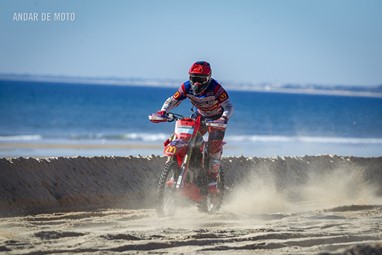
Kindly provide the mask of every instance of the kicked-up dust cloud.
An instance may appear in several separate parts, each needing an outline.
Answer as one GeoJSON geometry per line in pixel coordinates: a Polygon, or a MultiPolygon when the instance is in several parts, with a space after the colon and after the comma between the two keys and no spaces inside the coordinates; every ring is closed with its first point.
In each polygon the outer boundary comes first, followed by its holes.
{"type": "Polygon", "coordinates": [[[237,183],[226,199],[226,208],[234,212],[249,214],[274,213],[287,213],[334,207],[335,206],[358,204],[382,204],[381,191],[381,175],[377,168],[371,174],[369,166],[356,163],[348,159],[341,161],[335,158],[322,156],[319,164],[325,164],[324,159],[328,161],[330,167],[320,168],[317,165],[317,158],[311,158],[315,162],[312,166],[309,160],[303,161],[298,158],[289,158],[285,159],[280,162],[281,159],[265,159],[253,165],[253,169],[248,171],[247,176],[241,182],[237,183]],[[284,164],[284,168],[278,168],[273,164],[284,164]]]}

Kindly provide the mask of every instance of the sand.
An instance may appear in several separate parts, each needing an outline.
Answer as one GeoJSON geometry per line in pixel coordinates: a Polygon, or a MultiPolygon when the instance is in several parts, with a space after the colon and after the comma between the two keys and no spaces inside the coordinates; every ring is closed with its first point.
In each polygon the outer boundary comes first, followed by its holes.
{"type": "Polygon", "coordinates": [[[382,254],[382,158],[368,158],[325,156],[263,158],[225,157],[223,163],[226,174],[227,193],[222,209],[217,213],[211,215],[199,213],[193,204],[180,208],[174,217],[158,218],[152,207],[157,179],[160,173],[164,158],[156,156],[146,157],[98,157],[52,158],[40,159],[32,158],[0,159],[0,251],[12,254],[41,254],[74,253],[104,254],[125,252],[131,254],[217,254],[325,254],[382,254]]]}

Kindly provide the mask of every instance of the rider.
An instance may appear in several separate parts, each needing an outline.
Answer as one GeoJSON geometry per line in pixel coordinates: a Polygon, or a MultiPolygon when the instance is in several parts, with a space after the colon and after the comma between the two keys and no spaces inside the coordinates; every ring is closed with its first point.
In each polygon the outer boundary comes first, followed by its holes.
{"type": "MultiPolygon", "coordinates": [[[[197,109],[196,114],[201,115],[203,120],[226,124],[233,113],[233,106],[230,101],[227,93],[224,89],[221,84],[211,77],[212,71],[209,63],[204,61],[198,61],[193,64],[189,70],[189,80],[183,83],[176,93],[165,101],[161,109],[157,114],[161,116],[175,107],[177,107],[184,99],[189,98],[191,102],[197,109]]],[[[210,159],[208,173],[209,181],[208,190],[216,190],[216,179],[219,173],[221,161],[222,148],[225,129],[204,126],[200,129],[203,136],[208,130],[208,150],[210,159]]]]}

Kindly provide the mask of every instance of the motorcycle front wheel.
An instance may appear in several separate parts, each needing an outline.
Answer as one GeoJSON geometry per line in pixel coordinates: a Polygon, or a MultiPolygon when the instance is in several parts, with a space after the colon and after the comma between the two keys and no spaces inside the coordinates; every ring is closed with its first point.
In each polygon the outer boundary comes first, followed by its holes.
{"type": "Polygon", "coordinates": [[[158,183],[157,192],[157,212],[158,216],[174,216],[176,209],[176,196],[175,187],[177,178],[179,174],[179,167],[175,161],[171,161],[166,163],[162,172],[158,183]]]}

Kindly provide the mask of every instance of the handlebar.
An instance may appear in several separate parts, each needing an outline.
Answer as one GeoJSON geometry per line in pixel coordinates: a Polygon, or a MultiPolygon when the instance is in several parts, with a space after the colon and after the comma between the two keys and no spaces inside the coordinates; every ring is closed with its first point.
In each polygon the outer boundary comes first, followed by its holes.
{"type": "Polygon", "coordinates": [[[183,119],[185,117],[179,114],[171,113],[166,113],[162,115],[155,113],[148,115],[150,121],[156,123],[167,122],[171,122],[175,120],[183,119]]]}
{"type": "MultiPolygon", "coordinates": [[[[161,116],[159,116],[155,114],[149,115],[150,122],[151,121],[155,123],[164,122],[171,122],[184,119],[185,118],[183,115],[175,113],[169,112],[161,116]]],[[[217,123],[213,121],[209,121],[203,120],[202,123],[203,123],[207,126],[218,128],[222,128],[225,129],[227,124],[225,123],[217,123]]]]}
{"type": "Polygon", "coordinates": [[[180,120],[186,118],[183,115],[175,113],[170,112],[165,114],[169,119],[168,122],[171,122],[176,120],[180,120]]]}

